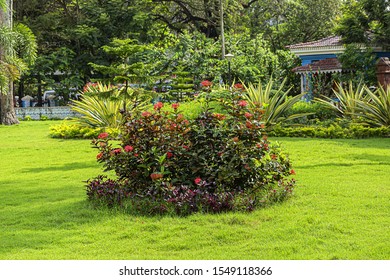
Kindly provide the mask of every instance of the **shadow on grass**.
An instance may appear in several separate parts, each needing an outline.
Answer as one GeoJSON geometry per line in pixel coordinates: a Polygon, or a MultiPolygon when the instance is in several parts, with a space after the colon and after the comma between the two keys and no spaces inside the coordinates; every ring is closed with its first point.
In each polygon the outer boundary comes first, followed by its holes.
{"type": "MultiPolygon", "coordinates": [[[[344,167],[363,166],[371,166],[376,165],[380,166],[382,165],[386,165],[390,166],[390,157],[385,157],[388,158],[387,162],[383,161],[360,163],[341,163],[333,162],[314,164],[304,165],[300,165],[298,164],[294,165],[296,168],[307,169],[319,167],[333,167],[331,168],[344,167]]],[[[361,160],[370,160],[364,157],[357,157],[354,159],[361,160]]]]}
{"type": "MultiPolygon", "coordinates": [[[[38,206],[36,203],[30,207],[28,207],[28,211],[26,211],[26,207],[12,207],[12,213],[8,213],[11,211],[4,211],[6,212],[1,223],[4,227],[4,232],[10,229],[21,230],[49,230],[54,228],[69,229],[76,228],[85,224],[96,223],[109,217],[109,212],[102,209],[95,208],[86,200],[75,201],[73,202],[61,201],[42,203],[38,206]]],[[[7,210],[4,207],[3,210],[7,210]]]]}
{"type": "Polygon", "coordinates": [[[21,171],[23,172],[32,173],[51,172],[58,171],[67,171],[78,170],[83,169],[96,168],[97,166],[96,162],[72,162],[74,163],[69,163],[59,166],[60,165],[48,166],[38,167],[22,169],[21,171]]]}
{"type": "Polygon", "coordinates": [[[55,246],[61,246],[59,244],[70,237],[82,234],[85,228],[93,227],[98,224],[111,217],[108,212],[93,208],[87,200],[81,200],[83,201],[65,202],[43,204],[39,207],[33,207],[25,212],[25,207],[13,209],[12,212],[5,213],[4,218],[0,223],[2,230],[2,241],[0,247],[0,260],[2,254],[13,252],[16,257],[18,252],[26,252],[30,251],[43,250],[56,244],[55,246]]]}
{"type": "Polygon", "coordinates": [[[279,142],[283,143],[285,139],[287,143],[288,142],[299,142],[303,146],[310,144],[314,141],[322,142],[326,142],[337,145],[345,145],[362,149],[370,148],[379,149],[390,149],[390,138],[375,138],[353,139],[339,139],[317,138],[313,138],[285,137],[270,137],[271,142],[279,142]]]}

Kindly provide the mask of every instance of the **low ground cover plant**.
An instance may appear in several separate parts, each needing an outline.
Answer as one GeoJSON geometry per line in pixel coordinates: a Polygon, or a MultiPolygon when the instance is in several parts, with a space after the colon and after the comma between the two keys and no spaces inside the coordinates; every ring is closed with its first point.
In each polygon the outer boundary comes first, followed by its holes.
{"type": "Polygon", "coordinates": [[[109,178],[101,175],[88,181],[87,194],[90,200],[110,206],[118,206],[132,212],[140,212],[144,214],[169,213],[184,215],[196,212],[220,212],[234,210],[249,210],[288,198],[294,189],[295,181],[289,177],[294,173],[288,157],[276,144],[271,144],[266,136],[263,118],[264,110],[259,107],[249,111],[247,101],[243,100],[240,95],[233,94],[229,102],[224,101],[227,113],[219,114],[206,110],[193,120],[189,121],[180,112],[178,103],[171,104],[173,111],[161,110],[166,105],[161,102],[155,104],[153,110],[128,113],[119,138],[113,140],[108,133],[102,133],[92,143],[98,151],[97,160],[104,165],[104,171],[113,171],[115,178],[109,178]]]}

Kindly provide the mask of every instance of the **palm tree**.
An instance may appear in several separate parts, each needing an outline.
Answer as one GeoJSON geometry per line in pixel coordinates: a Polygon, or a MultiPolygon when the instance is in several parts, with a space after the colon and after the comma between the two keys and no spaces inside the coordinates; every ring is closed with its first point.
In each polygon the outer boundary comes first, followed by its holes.
{"type": "Polygon", "coordinates": [[[13,0],[0,0],[0,124],[10,125],[19,123],[14,110],[13,91],[13,81],[19,78],[22,72],[26,70],[28,66],[32,64],[36,57],[37,47],[35,37],[29,28],[20,24],[12,28],[12,10],[13,0]]]}

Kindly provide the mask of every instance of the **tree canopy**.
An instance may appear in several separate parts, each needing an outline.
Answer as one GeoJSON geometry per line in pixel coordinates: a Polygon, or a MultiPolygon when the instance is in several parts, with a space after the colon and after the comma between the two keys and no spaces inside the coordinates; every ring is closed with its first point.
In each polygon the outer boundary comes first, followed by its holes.
{"type": "Polygon", "coordinates": [[[390,1],[386,0],[346,0],[343,6],[343,15],[339,22],[336,32],[343,37],[345,43],[361,43],[379,46],[386,48],[390,47],[390,1]]]}

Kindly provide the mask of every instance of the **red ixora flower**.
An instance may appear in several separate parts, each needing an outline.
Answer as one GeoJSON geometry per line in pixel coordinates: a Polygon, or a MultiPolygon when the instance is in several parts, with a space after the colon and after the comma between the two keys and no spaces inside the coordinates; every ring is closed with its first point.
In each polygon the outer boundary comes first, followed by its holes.
{"type": "Polygon", "coordinates": [[[226,118],[226,116],[222,114],[216,113],[213,114],[213,115],[216,119],[221,120],[227,119],[226,118]]]}
{"type": "Polygon", "coordinates": [[[290,172],[291,175],[296,175],[296,173],[294,169],[291,169],[290,172]]]}
{"type": "Polygon", "coordinates": [[[98,136],[98,139],[104,139],[108,137],[110,135],[108,133],[104,132],[102,134],[101,132],[98,136]]]}
{"type": "Polygon", "coordinates": [[[238,102],[238,105],[241,107],[245,107],[249,104],[244,100],[242,100],[238,102]]]}
{"type": "Polygon", "coordinates": [[[98,153],[96,158],[99,160],[103,157],[103,153],[101,152],[99,153],[98,153]]]}
{"type": "Polygon", "coordinates": [[[243,87],[244,86],[240,83],[236,83],[236,85],[235,83],[233,87],[236,89],[242,89],[243,87]]]}
{"type": "Polygon", "coordinates": [[[253,115],[251,113],[247,112],[246,111],[245,116],[248,120],[249,119],[253,117],[253,115]]]}
{"type": "Polygon", "coordinates": [[[201,82],[201,86],[204,87],[208,87],[212,86],[212,82],[208,81],[209,80],[205,80],[201,82]]]}
{"type": "Polygon", "coordinates": [[[125,152],[127,152],[128,153],[133,151],[134,149],[132,146],[128,145],[124,147],[125,152]]]}
{"type": "Polygon", "coordinates": [[[198,185],[202,183],[202,179],[199,177],[197,177],[194,181],[196,185],[198,185]]]}
{"type": "Polygon", "coordinates": [[[179,105],[179,103],[173,103],[172,106],[173,109],[176,110],[178,109],[179,105]]]}
{"type": "Polygon", "coordinates": [[[161,109],[163,107],[163,103],[162,102],[158,102],[154,105],[154,109],[157,110],[161,109]]]}
{"type": "Polygon", "coordinates": [[[167,158],[169,159],[173,157],[173,153],[171,152],[167,152],[167,158]]]}
{"type": "Polygon", "coordinates": [[[151,113],[147,111],[145,111],[140,114],[144,117],[150,117],[151,115],[151,113]]]}
{"type": "Polygon", "coordinates": [[[150,176],[151,179],[153,180],[157,180],[163,178],[163,174],[159,173],[152,173],[150,176]]]}
{"type": "Polygon", "coordinates": [[[110,152],[114,155],[119,154],[122,152],[121,148],[117,148],[113,150],[110,152]]]}

